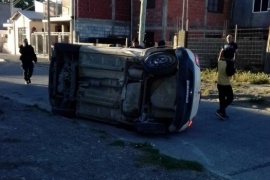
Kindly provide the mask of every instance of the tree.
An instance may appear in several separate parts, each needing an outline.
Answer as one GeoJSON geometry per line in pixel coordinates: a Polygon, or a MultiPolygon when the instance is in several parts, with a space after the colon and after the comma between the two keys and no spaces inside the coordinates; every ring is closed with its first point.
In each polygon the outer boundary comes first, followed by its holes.
{"type": "MultiPolygon", "coordinates": [[[[21,8],[23,10],[34,10],[34,0],[12,0],[14,3],[14,7],[19,8],[21,8]]],[[[0,2],[5,3],[10,3],[10,0],[0,0],[0,2]]]]}
{"type": "Polygon", "coordinates": [[[17,4],[15,0],[14,7],[18,8],[21,8],[23,10],[34,10],[34,0],[19,0],[17,4]]]}

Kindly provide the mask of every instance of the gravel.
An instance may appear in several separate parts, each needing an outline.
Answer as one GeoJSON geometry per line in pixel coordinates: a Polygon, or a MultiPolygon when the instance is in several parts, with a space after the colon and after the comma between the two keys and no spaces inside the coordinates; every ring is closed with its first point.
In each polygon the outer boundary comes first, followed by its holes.
{"type": "Polygon", "coordinates": [[[145,179],[149,180],[192,179],[200,180],[211,179],[223,179],[209,172],[200,172],[184,170],[169,170],[153,165],[141,165],[137,160],[138,156],[142,153],[140,150],[127,146],[112,146],[111,144],[119,140],[102,129],[95,129],[82,120],[72,120],[62,117],[53,115],[34,106],[29,106],[18,103],[7,98],[0,97],[0,179],[3,180],[17,179],[21,180],[42,179],[55,179],[59,180],[66,179],[73,180],[87,179],[94,180],[127,180],[145,179]]]}

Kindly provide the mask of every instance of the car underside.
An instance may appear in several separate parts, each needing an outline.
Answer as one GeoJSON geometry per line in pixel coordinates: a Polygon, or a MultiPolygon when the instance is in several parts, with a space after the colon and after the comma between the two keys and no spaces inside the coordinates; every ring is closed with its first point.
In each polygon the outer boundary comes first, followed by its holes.
{"type": "Polygon", "coordinates": [[[81,117],[89,119],[113,124],[126,125],[135,129],[136,131],[146,133],[158,133],[175,132],[180,131],[191,125],[192,121],[196,115],[199,103],[200,89],[200,71],[193,59],[197,58],[190,50],[183,48],[154,48],[141,50],[128,48],[100,47],[86,46],[57,43],[55,47],[50,65],[49,86],[49,97],[53,112],[68,117],[81,117]]]}

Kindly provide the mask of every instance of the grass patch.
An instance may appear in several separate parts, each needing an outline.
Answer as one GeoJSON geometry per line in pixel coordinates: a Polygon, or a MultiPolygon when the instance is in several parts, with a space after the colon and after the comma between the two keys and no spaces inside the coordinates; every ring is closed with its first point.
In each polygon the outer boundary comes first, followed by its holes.
{"type": "Polygon", "coordinates": [[[204,82],[215,83],[215,82],[217,78],[217,70],[215,69],[206,69],[202,71],[201,72],[201,81],[204,82]]]}
{"type": "Polygon", "coordinates": [[[112,146],[121,147],[125,147],[126,145],[126,143],[124,141],[120,140],[116,140],[108,145],[112,146]]]}
{"type": "Polygon", "coordinates": [[[138,149],[144,153],[138,157],[138,160],[140,164],[145,164],[156,165],[160,167],[164,168],[168,170],[192,170],[201,172],[204,171],[204,167],[199,163],[194,161],[180,160],[176,159],[166,155],[160,153],[158,149],[154,148],[151,144],[147,143],[142,143],[137,144],[131,144],[132,147],[138,149]]]}
{"type": "Polygon", "coordinates": [[[242,72],[237,72],[235,76],[234,77],[233,81],[236,82],[248,83],[253,84],[270,84],[270,79],[269,75],[268,75],[264,73],[253,73],[249,71],[244,71],[242,72]]]}
{"type": "MultiPolygon", "coordinates": [[[[253,73],[249,71],[237,71],[235,75],[233,77],[233,83],[238,85],[239,87],[242,83],[259,84],[270,84],[270,79],[269,75],[262,72],[258,73],[253,73]]],[[[209,82],[214,83],[217,79],[217,73],[216,69],[204,69],[206,70],[201,71],[201,78],[202,82],[209,82]]]]}

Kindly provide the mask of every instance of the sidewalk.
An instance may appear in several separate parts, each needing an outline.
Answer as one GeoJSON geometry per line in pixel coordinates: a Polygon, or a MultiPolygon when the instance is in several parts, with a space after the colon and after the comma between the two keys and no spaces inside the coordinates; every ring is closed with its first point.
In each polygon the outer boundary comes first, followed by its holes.
{"type": "MultiPolygon", "coordinates": [[[[19,59],[20,55],[16,55],[4,53],[0,53],[0,59],[2,59],[10,61],[18,61],[19,63],[19,59]]],[[[48,56],[43,56],[45,55],[38,54],[37,56],[38,60],[37,63],[40,64],[49,65],[49,63],[48,56]]]]}

